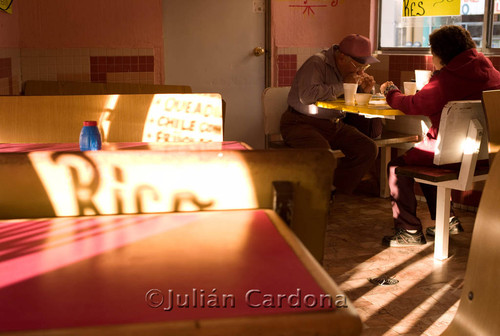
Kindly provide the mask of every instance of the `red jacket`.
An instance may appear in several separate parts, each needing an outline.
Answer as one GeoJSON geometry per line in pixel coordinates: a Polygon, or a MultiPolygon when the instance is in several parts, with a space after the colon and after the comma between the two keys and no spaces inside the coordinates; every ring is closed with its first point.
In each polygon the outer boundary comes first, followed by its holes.
{"type": "Polygon", "coordinates": [[[439,71],[435,72],[427,85],[414,95],[405,96],[398,90],[392,90],[388,93],[386,98],[389,105],[394,108],[398,109],[409,115],[423,115],[428,116],[432,124],[427,136],[432,139],[436,139],[438,132],[442,109],[448,101],[463,100],[480,100],[482,97],[482,91],[494,89],[500,89],[500,72],[495,69],[489,59],[475,49],[470,49],[463,52],[454,58],[444,67],[439,71]]]}

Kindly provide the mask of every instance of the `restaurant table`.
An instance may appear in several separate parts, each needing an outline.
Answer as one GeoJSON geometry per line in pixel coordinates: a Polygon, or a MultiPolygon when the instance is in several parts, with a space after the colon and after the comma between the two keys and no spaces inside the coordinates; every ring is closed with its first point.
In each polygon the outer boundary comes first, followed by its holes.
{"type": "MultiPolygon", "coordinates": [[[[390,193],[388,183],[387,166],[391,159],[391,147],[415,143],[420,141],[422,132],[414,133],[401,133],[400,129],[401,125],[389,127],[388,123],[385,123],[382,134],[374,140],[377,145],[380,149],[380,179],[379,183],[380,189],[380,196],[384,198],[388,198],[390,193]]],[[[391,108],[387,103],[385,99],[376,98],[372,98],[368,105],[346,105],[344,99],[338,99],[334,101],[317,102],[316,105],[323,108],[339,110],[350,113],[354,113],[365,116],[367,118],[377,118],[394,119],[398,116],[406,116],[403,112],[399,110],[391,108]]]]}
{"type": "MultiPolygon", "coordinates": [[[[196,150],[246,150],[252,148],[244,142],[234,141],[224,141],[222,142],[198,142],[196,143],[182,142],[111,142],[102,144],[102,150],[156,150],[160,151],[165,150],[171,151],[196,150]]],[[[43,151],[80,151],[79,144],[75,142],[73,143],[0,143],[0,153],[26,152],[43,151]]]]}
{"type": "Polygon", "coordinates": [[[352,113],[356,113],[368,117],[380,117],[394,119],[394,116],[405,115],[402,111],[395,109],[391,108],[384,99],[371,99],[368,105],[346,105],[344,99],[338,99],[334,101],[325,101],[316,103],[317,106],[323,108],[339,110],[346,112],[352,113]]]}
{"type": "Polygon", "coordinates": [[[363,326],[352,304],[328,275],[274,212],[260,209],[254,210],[211,211],[184,213],[99,216],[89,217],[22,219],[0,221],[0,334],[14,332],[18,335],[123,335],[306,335],[359,335],[363,326]]]}

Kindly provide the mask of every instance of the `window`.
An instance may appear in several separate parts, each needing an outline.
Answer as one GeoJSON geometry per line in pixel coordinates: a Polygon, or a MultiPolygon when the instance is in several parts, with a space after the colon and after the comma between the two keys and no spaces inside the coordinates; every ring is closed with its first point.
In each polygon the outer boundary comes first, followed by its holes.
{"type": "Polygon", "coordinates": [[[381,49],[400,48],[429,48],[429,34],[434,30],[444,25],[460,25],[468,30],[479,48],[500,48],[500,0],[412,0],[381,0],[381,4],[379,24],[379,45],[381,49]],[[449,11],[457,12],[457,15],[442,15],[438,12],[431,12],[437,8],[436,6],[456,6],[449,11]]]}

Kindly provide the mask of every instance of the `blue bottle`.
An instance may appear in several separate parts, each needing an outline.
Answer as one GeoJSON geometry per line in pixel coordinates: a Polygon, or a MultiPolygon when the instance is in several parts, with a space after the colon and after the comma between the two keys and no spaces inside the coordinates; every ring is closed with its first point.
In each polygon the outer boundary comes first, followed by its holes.
{"type": "Polygon", "coordinates": [[[101,140],[101,136],[96,121],[84,121],[82,129],[80,135],[79,142],[80,150],[85,151],[100,150],[102,146],[101,140]]]}

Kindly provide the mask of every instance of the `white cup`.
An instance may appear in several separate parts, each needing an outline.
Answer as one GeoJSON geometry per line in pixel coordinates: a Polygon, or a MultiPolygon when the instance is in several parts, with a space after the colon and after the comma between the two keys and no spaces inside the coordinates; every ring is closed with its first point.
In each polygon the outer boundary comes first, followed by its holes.
{"type": "Polygon", "coordinates": [[[356,94],[358,84],[356,83],[345,83],[343,84],[344,88],[344,92],[345,104],[348,105],[355,105],[355,92],[356,94]]]}
{"type": "Polygon", "coordinates": [[[417,90],[420,90],[429,82],[431,75],[432,72],[429,70],[415,70],[416,86],[417,90]]]}
{"type": "Polygon", "coordinates": [[[404,82],[404,91],[405,95],[415,95],[417,90],[417,87],[416,82],[404,82]]]}

